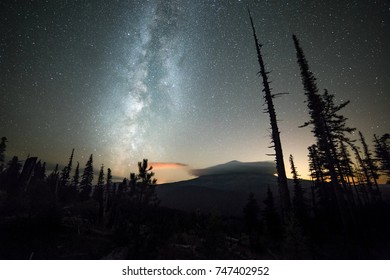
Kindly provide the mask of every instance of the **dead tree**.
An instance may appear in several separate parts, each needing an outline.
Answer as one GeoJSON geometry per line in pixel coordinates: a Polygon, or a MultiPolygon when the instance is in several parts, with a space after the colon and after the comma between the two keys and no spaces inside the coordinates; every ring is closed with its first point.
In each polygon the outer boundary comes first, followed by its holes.
{"type": "Polygon", "coordinates": [[[289,191],[287,181],[286,173],[284,164],[282,148],[275,110],[273,102],[273,99],[275,95],[271,94],[270,82],[268,80],[268,76],[269,72],[266,71],[264,63],[261,52],[261,45],[258,41],[252,17],[249,10],[248,11],[249,15],[253,32],[254,39],[256,48],[258,61],[260,68],[259,75],[262,77],[264,97],[267,107],[266,111],[269,115],[272,132],[272,139],[273,145],[275,152],[276,163],[276,167],[278,179],[278,184],[280,196],[282,216],[285,221],[291,210],[291,204],[289,191]]]}

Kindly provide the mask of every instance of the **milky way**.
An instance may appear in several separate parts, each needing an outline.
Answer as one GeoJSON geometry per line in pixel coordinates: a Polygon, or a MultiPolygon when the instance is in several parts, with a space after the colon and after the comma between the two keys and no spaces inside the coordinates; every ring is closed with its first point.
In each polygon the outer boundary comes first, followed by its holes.
{"type": "Polygon", "coordinates": [[[182,34],[180,18],[182,13],[180,5],[167,2],[148,5],[142,10],[140,19],[135,28],[130,27],[124,35],[127,39],[119,46],[120,62],[115,66],[116,70],[114,75],[117,82],[113,84],[112,90],[105,102],[116,101],[110,118],[103,117],[111,123],[109,130],[111,150],[111,163],[116,170],[122,167],[126,167],[141,158],[145,158],[152,154],[157,158],[164,154],[164,149],[159,140],[163,135],[169,131],[168,125],[164,126],[162,119],[165,119],[171,126],[174,118],[181,117],[176,113],[181,111],[183,99],[181,88],[181,73],[179,63],[183,54],[182,34]]]}

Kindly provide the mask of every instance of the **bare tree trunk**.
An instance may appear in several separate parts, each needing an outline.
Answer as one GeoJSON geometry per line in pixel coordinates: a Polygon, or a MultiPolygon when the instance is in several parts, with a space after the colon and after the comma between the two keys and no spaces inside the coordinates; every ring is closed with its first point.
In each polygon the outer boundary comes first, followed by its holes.
{"type": "Polygon", "coordinates": [[[267,110],[268,114],[269,114],[272,132],[272,139],[274,146],[276,161],[276,167],[278,178],[278,183],[281,203],[282,217],[285,222],[291,210],[291,204],[289,191],[287,181],[286,173],[284,164],[282,148],[275,110],[273,103],[273,96],[269,85],[268,76],[268,72],[266,72],[263,60],[261,53],[261,49],[262,45],[258,41],[255,29],[251,15],[248,9],[257,53],[258,62],[260,67],[260,75],[263,81],[263,86],[264,98],[267,104],[267,110]]]}

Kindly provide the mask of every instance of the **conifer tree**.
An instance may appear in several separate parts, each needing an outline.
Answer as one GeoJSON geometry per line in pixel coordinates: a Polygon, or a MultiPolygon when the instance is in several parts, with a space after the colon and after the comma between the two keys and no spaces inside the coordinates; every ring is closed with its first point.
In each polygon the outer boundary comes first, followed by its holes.
{"type": "Polygon", "coordinates": [[[48,184],[50,189],[53,193],[57,194],[58,190],[59,179],[58,164],[56,164],[55,168],[49,175],[47,179],[48,184]]]}
{"type": "Polygon", "coordinates": [[[363,146],[364,156],[363,162],[366,167],[368,171],[369,177],[373,180],[376,193],[380,198],[381,196],[377,180],[379,177],[377,173],[377,167],[375,164],[373,158],[372,160],[372,155],[368,148],[368,146],[362,133],[359,130],[359,135],[362,146],[363,146]]]}
{"type": "Polygon", "coordinates": [[[349,100],[344,102],[337,106],[334,101],[334,95],[329,93],[326,89],[324,93],[321,97],[323,101],[324,105],[324,113],[323,111],[325,125],[328,135],[328,140],[332,155],[338,175],[338,178],[347,194],[348,202],[351,203],[350,199],[353,199],[350,194],[348,187],[348,166],[342,166],[340,159],[344,158],[344,163],[348,162],[350,158],[346,158],[348,155],[346,149],[342,150],[341,145],[345,145],[343,143],[354,142],[349,139],[348,134],[350,134],[356,130],[355,128],[351,128],[346,125],[347,118],[340,114],[339,113],[340,110],[347,106],[350,102],[349,100]]]}
{"type": "Polygon", "coordinates": [[[294,187],[293,206],[294,213],[296,217],[303,227],[307,224],[309,216],[308,215],[308,208],[305,201],[304,192],[303,188],[302,188],[298,173],[295,165],[294,160],[292,155],[291,154],[289,158],[291,169],[291,173],[293,176],[294,187]]]}
{"type": "Polygon", "coordinates": [[[158,205],[159,201],[157,197],[155,192],[155,188],[157,180],[154,178],[154,174],[152,171],[153,167],[148,165],[148,160],[144,159],[142,162],[138,162],[138,174],[134,177],[135,181],[135,186],[134,193],[131,194],[131,201],[133,205],[133,209],[132,214],[130,220],[133,225],[134,253],[135,256],[138,257],[140,252],[142,235],[141,232],[141,226],[146,222],[148,215],[148,210],[152,209],[158,205]]]}
{"type": "Polygon", "coordinates": [[[2,137],[1,139],[0,146],[0,173],[4,168],[5,155],[4,155],[6,148],[7,139],[6,137],[2,137]]]}
{"type": "Polygon", "coordinates": [[[43,165],[40,160],[36,163],[31,181],[34,184],[38,182],[43,182],[45,178],[46,167],[46,163],[44,161],[43,165]]]}
{"type": "Polygon", "coordinates": [[[65,166],[62,172],[61,177],[61,178],[63,185],[68,185],[70,180],[70,174],[72,167],[74,153],[74,149],[73,148],[67,165],[68,166],[65,166]]]}
{"type": "Polygon", "coordinates": [[[18,183],[19,178],[20,174],[20,169],[21,171],[22,166],[17,156],[15,156],[7,163],[7,168],[5,172],[5,183],[7,195],[8,198],[14,198],[20,194],[20,187],[18,183]]]}
{"type": "Polygon", "coordinates": [[[88,161],[87,162],[84,170],[83,173],[80,184],[80,199],[83,201],[89,200],[92,189],[93,173],[93,155],[91,154],[88,161]]]}
{"type": "MultiPolygon", "coordinates": [[[[138,162],[138,170],[139,172],[136,177],[135,196],[135,200],[139,203],[146,205],[158,203],[156,195],[155,190],[157,179],[153,178],[154,176],[154,172],[152,172],[153,167],[148,165],[148,160],[144,159],[142,162],[138,162]]],[[[130,182],[131,184],[131,179],[130,182]]]]}
{"type": "Polygon", "coordinates": [[[365,184],[370,188],[372,187],[372,181],[371,183],[369,172],[360,154],[359,147],[358,147],[352,143],[348,143],[352,149],[354,153],[356,161],[360,166],[360,171],[363,172],[365,180],[365,184]]]}
{"type": "Polygon", "coordinates": [[[79,163],[78,161],[75,169],[75,172],[71,182],[71,184],[74,189],[78,191],[79,185],[80,176],[79,175],[79,163]]]}
{"type": "Polygon", "coordinates": [[[64,167],[64,168],[61,174],[61,184],[64,188],[65,187],[69,185],[70,177],[70,173],[72,168],[72,164],[74,152],[74,149],[72,149],[71,155],[69,159],[68,165],[64,167]]]}
{"type": "Polygon", "coordinates": [[[359,192],[356,185],[355,179],[355,175],[353,171],[351,157],[343,141],[341,141],[340,144],[340,157],[341,172],[346,175],[345,176],[350,189],[353,187],[355,191],[355,192],[359,205],[362,205],[362,203],[359,192]]]}
{"type": "Polygon", "coordinates": [[[309,153],[308,158],[309,156],[309,169],[314,180],[317,186],[324,183],[325,181],[326,175],[324,174],[323,165],[323,160],[322,160],[320,152],[315,144],[312,145],[308,147],[309,153]]]}
{"type": "Polygon", "coordinates": [[[334,152],[335,148],[333,140],[330,134],[329,128],[327,125],[325,113],[325,105],[324,100],[318,92],[318,89],[316,84],[316,80],[313,74],[309,69],[309,66],[299,42],[299,41],[295,35],[293,35],[293,39],[297,55],[298,62],[301,72],[302,81],[307,99],[307,104],[311,120],[306,124],[312,124],[313,128],[312,131],[317,140],[318,148],[324,155],[326,162],[326,166],[329,171],[332,187],[332,191],[334,192],[339,210],[342,212],[343,225],[346,225],[347,221],[347,215],[344,210],[344,200],[340,191],[339,184],[339,175],[336,169],[336,160],[334,152]]]}
{"type": "Polygon", "coordinates": [[[41,169],[40,176],[43,181],[46,177],[46,162],[43,162],[41,169]]]}
{"type": "Polygon", "coordinates": [[[264,218],[265,226],[267,234],[272,241],[277,242],[281,240],[283,234],[282,229],[282,225],[280,217],[275,207],[274,198],[273,199],[273,194],[269,186],[268,186],[266,199],[264,201],[265,207],[262,213],[264,218]]]}
{"type": "Polygon", "coordinates": [[[381,171],[387,176],[386,184],[390,184],[390,134],[385,134],[378,139],[376,135],[374,135],[375,149],[375,151],[376,157],[379,162],[381,171]]]}
{"type": "Polygon", "coordinates": [[[109,167],[107,170],[107,174],[105,187],[104,194],[105,208],[106,213],[110,209],[112,201],[112,175],[111,170],[109,167]]]}
{"type": "Polygon", "coordinates": [[[112,182],[112,172],[110,168],[108,168],[107,171],[106,185],[109,186],[111,186],[112,182]]]}
{"type": "Polygon", "coordinates": [[[103,189],[104,185],[104,165],[102,165],[100,170],[99,172],[97,184],[97,187],[103,189]]]}
{"type": "Polygon", "coordinates": [[[102,220],[104,212],[104,200],[103,196],[104,190],[104,167],[102,164],[99,174],[97,184],[95,188],[94,194],[94,198],[98,203],[99,204],[98,219],[100,221],[102,220]]]}
{"type": "Polygon", "coordinates": [[[277,121],[276,114],[273,102],[273,98],[275,95],[271,94],[271,89],[269,85],[268,76],[269,72],[266,71],[264,63],[261,52],[261,45],[258,41],[252,17],[249,10],[248,10],[254,38],[257,54],[258,61],[260,68],[260,75],[262,79],[264,96],[267,106],[267,111],[269,115],[272,132],[272,138],[273,146],[275,151],[276,167],[278,177],[278,184],[280,196],[282,212],[282,219],[287,219],[291,209],[291,204],[289,191],[287,182],[287,178],[284,163],[282,147],[281,143],[280,134],[278,127],[277,121]]]}

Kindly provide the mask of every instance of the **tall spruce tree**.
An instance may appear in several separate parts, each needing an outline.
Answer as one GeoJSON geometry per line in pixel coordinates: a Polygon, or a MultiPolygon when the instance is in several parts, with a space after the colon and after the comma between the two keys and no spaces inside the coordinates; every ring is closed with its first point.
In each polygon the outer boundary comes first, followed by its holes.
{"type": "Polygon", "coordinates": [[[74,149],[72,149],[71,155],[68,162],[68,165],[63,168],[61,175],[61,185],[64,187],[69,185],[70,179],[70,173],[72,168],[72,164],[74,153],[74,149]]]}
{"type": "Polygon", "coordinates": [[[83,202],[89,199],[91,194],[92,189],[93,173],[93,155],[91,154],[88,161],[87,162],[84,170],[83,173],[80,184],[80,198],[83,202]]]}
{"type": "Polygon", "coordinates": [[[308,207],[307,207],[304,195],[305,192],[304,192],[294,161],[292,154],[289,158],[291,169],[291,173],[293,176],[294,188],[293,205],[292,203],[294,213],[297,219],[301,224],[302,226],[306,226],[307,225],[309,216],[308,215],[308,207]]]}
{"type": "Polygon", "coordinates": [[[348,161],[346,150],[344,150],[344,155],[341,146],[345,144],[343,143],[354,142],[349,139],[348,135],[355,131],[355,128],[351,128],[346,125],[347,118],[339,113],[340,110],[347,106],[350,102],[349,100],[342,103],[338,105],[335,104],[334,97],[336,97],[332,94],[330,94],[326,88],[324,93],[321,97],[323,101],[324,105],[324,117],[325,125],[328,135],[329,146],[334,160],[336,171],[337,169],[338,178],[347,194],[347,200],[350,204],[354,197],[351,197],[348,186],[348,171],[342,166],[343,164],[340,159],[343,159],[348,161]]]}
{"type": "Polygon", "coordinates": [[[31,182],[33,184],[35,184],[43,182],[45,178],[45,174],[46,170],[45,163],[42,164],[40,160],[36,163],[36,164],[34,168],[33,177],[32,175],[31,182]]]}
{"type": "Polygon", "coordinates": [[[363,147],[364,155],[363,163],[364,163],[368,171],[369,177],[373,180],[375,189],[377,195],[381,198],[381,192],[380,192],[377,180],[379,177],[377,171],[378,171],[373,159],[372,160],[372,155],[368,148],[368,146],[362,133],[359,130],[359,133],[360,141],[363,147]]]}
{"type": "Polygon", "coordinates": [[[282,147],[277,121],[276,114],[273,102],[273,98],[275,95],[271,94],[271,89],[269,84],[268,77],[269,72],[266,71],[264,63],[261,52],[262,45],[259,43],[251,14],[249,10],[248,11],[249,15],[256,49],[257,53],[257,57],[260,68],[260,75],[262,79],[264,96],[267,106],[267,111],[269,115],[272,132],[271,134],[272,138],[273,146],[275,151],[276,167],[278,182],[279,191],[281,203],[282,216],[283,220],[287,219],[291,210],[291,204],[289,191],[288,186],[286,173],[284,163],[282,147]]]}
{"type": "Polygon", "coordinates": [[[95,200],[97,201],[99,205],[98,216],[98,221],[102,221],[104,212],[104,196],[103,198],[104,190],[104,166],[102,165],[100,170],[99,173],[97,184],[95,188],[94,195],[93,195],[95,200]]]}
{"type": "Polygon", "coordinates": [[[1,139],[0,146],[0,173],[4,168],[5,154],[7,139],[6,137],[2,137],[1,139]]]}
{"type": "Polygon", "coordinates": [[[374,134],[375,150],[375,154],[380,166],[380,170],[385,174],[387,178],[386,181],[387,184],[390,184],[390,134],[385,134],[379,138],[375,135],[374,134]]]}
{"type": "Polygon", "coordinates": [[[299,41],[295,35],[293,35],[293,39],[296,51],[298,64],[300,68],[302,81],[306,97],[307,97],[307,104],[311,120],[309,122],[313,127],[312,131],[317,141],[318,149],[323,152],[327,167],[331,178],[332,190],[335,194],[337,205],[342,215],[341,216],[343,220],[343,225],[346,225],[347,221],[347,215],[344,210],[345,201],[340,190],[339,175],[336,169],[336,160],[334,152],[334,144],[330,135],[329,127],[327,126],[325,112],[325,104],[324,100],[318,92],[318,89],[316,83],[316,79],[313,74],[309,69],[309,66],[299,42],[299,41]]]}
{"type": "Polygon", "coordinates": [[[275,207],[275,203],[274,201],[273,194],[269,186],[268,186],[266,199],[264,201],[265,207],[263,211],[262,212],[264,220],[265,226],[266,234],[274,243],[278,243],[282,239],[283,235],[283,229],[281,219],[275,207]]]}
{"type": "Polygon", "coordinates": [[[57,194],[58,190],[59,178],[58,164],[57,163],[54,169],[49,175],[47,179],[47,182],[51,191],[56,194],[57,194]]]}
{"type": "Polygon", "coordinates": [[[72,188],[73,186],[74,190],[77,190],[78,191],[80,181],[79,168],[79,163],[78,161],[75,169],[75,172],[71,182],[72,188]]]}
{"type": "Polygon", "coordinates": [[[106,211],[108,211],[110,209],[112,201],[112,194],[113,196],[112,189],[112,173],[110,168],[108,168],[107,171],[106,182],[103,197],[104,195],[105,207],[106,211]]]}
{"type": "MultiPolygon", "coordinates": [[[[133,226],[134,252],[134,257],[139,257],[143,238],[141,231],[141,226],[146,223],[150,214],[150,210],[157,206],[159,202],[155,190],[157,179],[153,178],[154,176],[154,172],[152,172],[153,167],[148,165],[148,160],[143,158],[143,162],[138,162],[138,174],[133,178],[135,185],[134,192],[130,191],[131,195],[131,201],[133,205],[133,212],[130,219],[133,226]]],[[[131,185],[131,179],[130,182],[131,185]]]]}
{"type": "Polygon", "coordinates": [[[21,190],[19,183],[20,172],[22,167],[22,165],[19,160],[17,156],[15,156],[7,163],[7,168],[5,172],[5,187],[7,194],[7,199],[11,199],[15,198],[20,194],[21,190]]]}
{"type": "Polygon", "coordinates": [[[352,198],[353,196],[351,189],[354,188],[355,192],[359,205],[362,205],[362,201],[355,181],[355,175],[352,166],[352,162],[350,154],[345,145],[343,141],[341,141],[340,144],[340,160],[341,172],[344,174],[347,181],[349,187],[349,191],[351,191],[352,198]]]}

